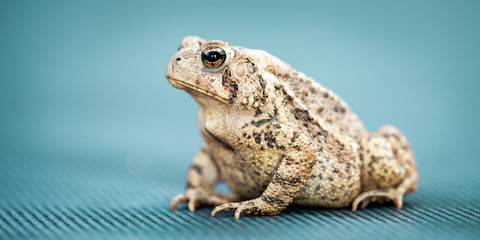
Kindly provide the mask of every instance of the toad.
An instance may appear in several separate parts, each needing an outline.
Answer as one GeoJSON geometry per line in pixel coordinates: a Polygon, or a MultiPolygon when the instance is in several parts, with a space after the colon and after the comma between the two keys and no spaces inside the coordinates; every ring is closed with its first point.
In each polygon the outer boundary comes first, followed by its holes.
{"type": "Polygon", "coordinates": [[[171,59],[167,67],[166,78],[173,87],[186,91],[199,104],[198,123],[204,143],[194,158],[187,175],[185,192],[174,197],[170,207],[175,210],[180,203],[187,204],[190,211],[202,206],[215,206],[211,216],[222,210],[235,210],[234,216],[238,219],[241,213],[268,215],[278,214],[290,204],[315,207],[336,208],[350,207],[354,210],[365,207],[372,202],[393,201],[397,208],[401,208],[403,199],[407,193],[416,191],[418,177],[413,155],[406,137],[396,128],[389,125],[382,126],[375,132],[368,132],[346,102],[330,90],[265,51],[232,46],[222,41],[209,41],[196,37],[186,37],[182,41],[178,51],[171,59]],[[234,194],[230,195],[216,192],[214,186],[224,180],[234,194]]]}

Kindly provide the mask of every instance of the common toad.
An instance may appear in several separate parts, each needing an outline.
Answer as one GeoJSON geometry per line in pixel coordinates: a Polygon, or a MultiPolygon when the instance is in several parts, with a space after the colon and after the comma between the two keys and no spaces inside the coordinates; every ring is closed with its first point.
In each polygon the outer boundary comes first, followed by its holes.
{"type": "Polygon", "coordinates": [[[216,206],[211,215],[223,210],[235,210],[235,219],[242,213],[272,215],[279,213],[292,203],[297,205],[334,208],[351,206],[353,211],[372,202],[392,201],[401,209],[404,195],[417,189],[417,172],[415,162],[407,140],[398,129],[388,125],[381,127],[378,131],[368,133],[362,123],[343,100],[330,90],[264,51],[231,46],[221,41],[206,41],[197,37],[186,37],[182,41],[178,52],[170,59],[165,76],[173,87],[187,91],[199,105],[198,122],[204,143],[192,162],[186,181],[186,191],[173,198],[170,208],[175,209],[179,203],[187,204],[192,213],[198,206],[216,206]],[[223,179],[235,195],[222,194],[215,191],[214,186],[223,179]]]}

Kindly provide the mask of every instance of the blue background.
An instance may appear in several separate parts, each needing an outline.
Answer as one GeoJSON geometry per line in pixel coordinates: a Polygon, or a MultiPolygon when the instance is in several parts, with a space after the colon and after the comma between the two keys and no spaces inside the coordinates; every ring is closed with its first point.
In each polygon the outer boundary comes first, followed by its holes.
{"type": "Polygon", "coordinates": [[[147,237],[176,238],[197,236],[222,237],[228,236],[249,237],[288,236],[350,238],[403,236],[414,237],[480,237],[480,154],[478,120],[480,116],[480,3],[476,1],[299,1],[289,2],[267,1],[237,1],[233,2],[199,1],[186,2],[172,1],[1,1],[0,6],[0,238],[59,237],[138,238],[147,237]],[[419,170],[419,191],[406,198],[404,211],[396,211],[392,205],[374,207],[356,214],[343,210],[292,208],[279,216],[255,218],[246,216],[236,222],[231,211],[209,218],[210,207],[191,215],[184,206],[174,213],[168,209],[170,198],[183,190],[184,180],[190,161],[202,143],[196,123],[197,105],[187,94],[170,86],[164,76],[167,64],[183,37],[188,35],[226,41],[233,45],[266,50],[340,95],[372,131],[387,122],[397,126],[408,137],[414,151],[419,170]]]}

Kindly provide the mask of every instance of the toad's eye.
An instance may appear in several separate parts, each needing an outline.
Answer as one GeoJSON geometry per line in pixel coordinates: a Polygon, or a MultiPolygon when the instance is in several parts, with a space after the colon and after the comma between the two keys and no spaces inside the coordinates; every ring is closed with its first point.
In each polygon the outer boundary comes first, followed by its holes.
{"type": "Polygon", "coordinates": [[[211,46],[204,49],[201,54],[201,59],[204,66],[208,68],[219,68],[224,63],[226,59],[226,55],[225,51],[221,48],[217,46],[211,46]]]}

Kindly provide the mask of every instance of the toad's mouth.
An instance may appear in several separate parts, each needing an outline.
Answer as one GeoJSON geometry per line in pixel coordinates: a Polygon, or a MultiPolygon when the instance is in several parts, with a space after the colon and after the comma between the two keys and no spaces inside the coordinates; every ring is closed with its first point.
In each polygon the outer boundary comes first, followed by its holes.
{"type": "MultiPolygon", "coordinates": [[[[168,80],[176,84],[178,84],[183,86],[187,88],[195,91],[206,95],[214,98],[224,103],[226,103],[230,100],[229,99],[207,91],[192,85],[184,82],[177,79],[172,78],[168,78],[168,80]]],[[[175,85],[174,87],[176,87],[175,85]]]]}

